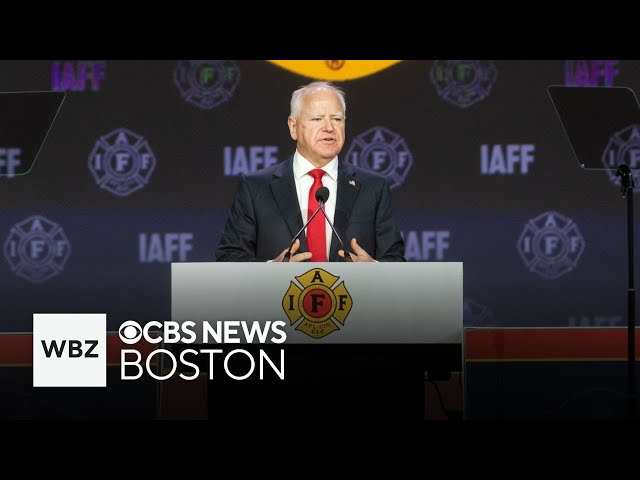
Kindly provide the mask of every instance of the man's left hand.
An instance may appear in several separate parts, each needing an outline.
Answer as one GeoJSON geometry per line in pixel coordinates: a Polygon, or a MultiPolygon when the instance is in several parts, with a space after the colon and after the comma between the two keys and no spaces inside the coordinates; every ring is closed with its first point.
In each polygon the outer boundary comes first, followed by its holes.
{"type": "MultiPolygon", "coordinates": [[[[355,238],[352,238],[351,243],[351,249],[353,253],[349,253],[351,257],[353,262],[374,262],[374,259],[362,248],[358,244],[355,238]]],[[[345,258],[345,252],[341,248],[338,252],[339,256],[345,258]]]]}

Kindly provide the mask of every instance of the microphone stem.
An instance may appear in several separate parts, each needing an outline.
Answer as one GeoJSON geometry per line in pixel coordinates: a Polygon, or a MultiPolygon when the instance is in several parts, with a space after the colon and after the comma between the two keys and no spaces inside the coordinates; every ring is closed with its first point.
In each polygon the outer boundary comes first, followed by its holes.
{"type": "Polygon", "coordinates": [[[345,253],[345,257],[344,257],[343,261],[348,262],[352,262],[352,257],[351,259],[350,253],[341,239],[333,224],[330,220],[325,210],[324,209],[324,205],[320,203],[320,206],[325,217],[330,226],[337,238],[345,253]]]}
{"type": "Polygon", "coordinates": [[[312,215],[298,232],[294,237],[288,249],[283,258],[283,262],[289,262],[291,255],[291,250],[296,240],[308,225],[319,212],[321,208],[326,217],[326,214],[323,208],[324,202],[319,201],[318,207],[312,215]]]}

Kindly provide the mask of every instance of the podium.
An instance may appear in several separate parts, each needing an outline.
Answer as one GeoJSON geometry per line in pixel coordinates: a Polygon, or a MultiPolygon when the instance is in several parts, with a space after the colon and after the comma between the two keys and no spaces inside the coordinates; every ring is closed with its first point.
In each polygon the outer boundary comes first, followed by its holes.
{"type": "Polygon", "coordinates": [[[460,262],[349,264],[351,263],[172,263],[172,320],[192,327],[196,334],[195,343],[172,345],[178,355],[186,349],[218,349],[217,357],[188,359],[200,366],[208,383],[209,419],[234,412],[244,418],[253,414],[308,418],[316,420],[333,417],[424,418],[424,372],[434,375],[462,370],[463,270],[460,262]],[[236,343],[220,342],[204,332],[208,328],[228,331],[236,343]],[[282,379],[269,367],[258,373],[257,362],[267,355],[283,372],[282,379]],[[268,331],[261,343],[255,335],[249,340],[245,332],[253,328],[268,331]],[[232,351],[240,349],[247,353],[231,356],[232,351]],[[255,369],[250,368],[252,356],[255,369]]]}

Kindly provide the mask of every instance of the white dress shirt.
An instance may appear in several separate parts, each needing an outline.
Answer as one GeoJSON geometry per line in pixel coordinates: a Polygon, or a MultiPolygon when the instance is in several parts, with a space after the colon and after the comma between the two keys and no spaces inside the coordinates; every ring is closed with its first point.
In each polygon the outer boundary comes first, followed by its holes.
{"type": "MultiPolygon", "coordinates": [[[[293,172],[303,223],[304,224],[308,219],[308,199],[309,191],[313,183],[313,177],[307,173],[317,168],[296,150],[293,161],[293,172]]],[[[330,193],[324,209],[333,224],[334,220],[337,194],[338,162],[338,157],[337,156],[321,169],[326,172],[322,179],[323,186],[327,187],[330,193]]],[[[326,234],[327,258],[328,260],[333,236],[333,232],[330,225],[325,220],[326,234]]],[[[317,215],[324,217],[320,211],[317,215]]]]}

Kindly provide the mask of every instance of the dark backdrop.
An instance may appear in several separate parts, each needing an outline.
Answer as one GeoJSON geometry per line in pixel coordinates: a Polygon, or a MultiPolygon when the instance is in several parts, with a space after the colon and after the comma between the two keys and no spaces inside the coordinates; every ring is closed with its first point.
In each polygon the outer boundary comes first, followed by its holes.
{"type": "MultiPolygon", "coordinates": [[[[128,318],[142,322],[170,319],[170,261],[214,261],[214,252],[235,191],[236,175],[288,157],[295,149],[286,125],[291,91],[312,79],[265,61],[125,61],[97,60],[0,61],[0,91],[63,90],[68,94],[34,167],[28,175],[0,178],[0,237],[4,255],[0,267],[3,304],[0,316],[1,331],[31,331],[33,312],[106,312],[111,331],[128,318]],[[36,236],[44,247],[30,245],[36,236]]],[[[582,171],[574,157],[547,94],[546,86],[571,84],[639,87],[640,62],[611,60],[495,61],[404,61],[369,76],[337,83],[347,94],[347,140],[341,156],[392,177],[395,212],[407,244],[408,261],[464,261],[465,325],[515,326],[623,325],[626,311],[626,267],[625,206],[617,186],[604,171],[582,171]]],[[[640,149],[629,139],[629,155],[640,149]]]]}

